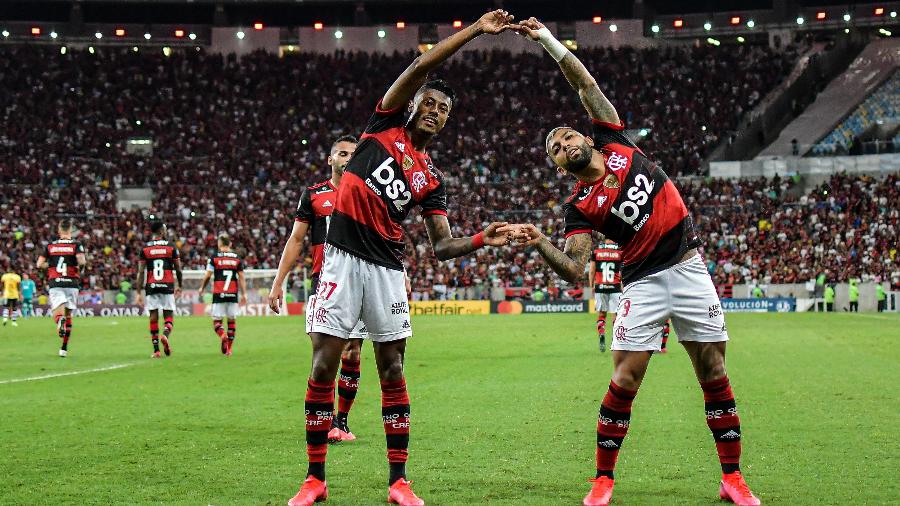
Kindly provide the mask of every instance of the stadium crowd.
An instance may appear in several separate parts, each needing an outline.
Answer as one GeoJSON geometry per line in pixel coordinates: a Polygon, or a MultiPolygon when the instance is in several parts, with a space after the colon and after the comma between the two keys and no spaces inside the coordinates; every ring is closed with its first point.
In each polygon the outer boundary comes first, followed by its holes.
{"type": "MultiPolygon", "coordinates": [[[[238,59],[191,50],[175,51],[168,58],[157,51],[101,48],[95,51],[60,51],[36,46],[0,47],[0,95],[11,97],[2,113],[6,127],[0,134],[0,234],[10,247],[0,250],[0,263],[28,265],[51,236],[56,216],[74,214],[91,260],[85,283],[110,290],[135,274],[135,260],[149,212],[164,217],[181,250],[186,268],[202,268],[219,232],[229,232],[249,268],[275,268],[302,188],[328,177],[327,149],[338,134],[358,133],[387,84],[414,58],[412,54],[337,53],[329,56],[299,53],[278,57],[260,52],[238,59]],[[116,189],[144,185],[154,190],[151,210],[118,211],[116,189]],[[129,139],[152,138],[153,154],[129,153],[129,139]],[[42,66],[24,64],[40,58],[42,66]]],[[[467,52],[441,70],[461,96],[447,126],[429,150],[446,177],[455,235],[472,234],[494,219],[540,223],[548,234],[561,239],[560,204],[572,185],[549,166],[542,144],[546,127],[557,124],[585,125],[584,112],[553,62],[547,57],[496,52],[467,52]]],[[[880,181],[842,176],[831,180],[832,195],[820,188],[803,196],[790,179],[727,182],[682,178],[681,188],[703,236],[710,269],[719,284],[765,279],[773,283],[803,281],[826,269],[835,282],[852,277],[889,276],[896,271],[897,209],[886,204],[900,198],[897,176],[880,181]]],[[[638,143],[673,176],[697,176],[707,150],[789,72],[797,55],[793,47],[779,53],[756,45],[735,48],[593,49],[578,51],[630,128],[641,130],[638,143]]],[[[557,280],[532,251],[486,248],[469,257],[439,263],[432,255],[420,217],[409,218],[409,269],[417,296],[486,298],[489,286],[545,290],[558,297],[557,280]]]]}

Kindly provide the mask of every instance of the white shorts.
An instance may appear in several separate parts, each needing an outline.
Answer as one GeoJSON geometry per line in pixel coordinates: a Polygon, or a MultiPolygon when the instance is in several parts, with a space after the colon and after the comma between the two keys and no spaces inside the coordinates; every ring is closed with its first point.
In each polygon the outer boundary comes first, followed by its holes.
{"type": "MultiPolygon", "coordinates": [[[[316,296],[312,295],[308,300],[305,308],[306,320],[306,331],[308,335],[312,331],[313,313],[310,308],[314,308],[316,296]]],[[[358,320],[351,333],[349,338],[354,339],[363,339],[367,338],[367,330],[362,320],[358,320]]]]}
{"type": "Polygon", "coordinates": [[[68,309],[73,310],[77,309],[77,299],[79,291],[77,288],[49,288],[49,305],[52,311],[63,305],[68,309]]]}
{"type": "Polygon", "coordinates": [[[176,310],[176,306],[174,294],[147,294],[145,297],[145,311],[147,312],[155,310],[165,310],[174,311],[176,310]]]}
{"type": "Polygon", "coordinates": [[[235,302],[224,302],[220,303],[212,303],[210,313],[214,319],[228,318],[233,319],[237,317],[239,313],[239,304],[235,302]]]}
{"type": "Polygon", "coordinates": [[[700,256],[698,255],[660,272],[645,277],[625,286],[620,299],[613,334],[611,350],[640,351],[660,351],[662,334],[665,321],[670,317],[679,341],[720,342],[728,340],[723,310],[713,283],[700,256]]]}
{"type": "Polygon", "coordinates": [[[367,262],[338,248],[326,244],[323,266],[318,285],[318,293],[308,306],[311,321],[308,331],[332,335],[346,339],[357,337],[352,335],[360,320],[366,332],[366,338],[376,342],[386,342],[410,337],[412,332],[403,271],[395,270],[367,262]]]}
{"type": "Polygon", "coordinates": [[[618,306],[621,292],[614,292],[612,293],[595,293],[595,312],[614,312],[618,306]]]}

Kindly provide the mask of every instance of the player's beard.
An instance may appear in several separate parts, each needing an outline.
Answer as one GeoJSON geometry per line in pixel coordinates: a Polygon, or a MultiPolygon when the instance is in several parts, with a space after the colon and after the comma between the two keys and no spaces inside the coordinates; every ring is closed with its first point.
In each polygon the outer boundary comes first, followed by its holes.
{"type": "Polygon", "coordinates": [[[567,153],[567,163],[565,167],[566,170],[572,173],[579,173],[585,170],[589,165],[591,161],[593,153],[592,147],[585,142],[580,146],[578,148],[578,155],[573,159],[569,158],[567,153]]]}

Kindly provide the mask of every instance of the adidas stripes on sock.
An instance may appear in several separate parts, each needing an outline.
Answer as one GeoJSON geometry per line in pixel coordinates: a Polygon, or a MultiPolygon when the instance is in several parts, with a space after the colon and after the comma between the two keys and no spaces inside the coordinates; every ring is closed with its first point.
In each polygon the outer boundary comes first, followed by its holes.
{"type": "Polygon", "coordinates": [[[741,453],[741,428],[734,397],[728,377],[726,376],[719,379],[707,382],[700,382],[704,394],[705,408],[707,423],[713,435],[723,473],[731,473],[739,470],[739,464],[741,453]]]}
{"type": "Polygon", "coordinates": [[[605,476],[614,479],[614,470],[622,443],[627,433],[630,422],[632,403],[638,391],[623,388],[611,381],[607,392],[602,402],[599,412],[597,430],[597,448],[596,453],[597,477],[605,476]]]}

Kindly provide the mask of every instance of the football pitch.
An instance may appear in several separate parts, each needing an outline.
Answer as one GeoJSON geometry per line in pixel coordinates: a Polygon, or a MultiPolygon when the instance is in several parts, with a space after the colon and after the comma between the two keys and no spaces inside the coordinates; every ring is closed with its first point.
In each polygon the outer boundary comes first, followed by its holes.
{"type": "MultiPolygon", "coordinates": [[[[31,319],[0,330],[0,504],[142,504],[235,505],[284,504],[297,490],[306,468],[303,402],[311,348],[300,318],[240,318],[233,357],[222,357],[209,319],[184,316],[176,319],[172,357],[151,361],[146,318],[76,318],[68,359],[56,357],[59,342],[50,319],[31,319]]],[[[611,355],[598,353],[592,315],[429,316],[412,319],[416,334],[408,345],[406,372],[413,403],[409,474],[414,490],[430,505],[579,505],[593,477],[597,411],[611,374],[611,355]]],[[[895,474],[900,467],[900,447],[896,431],[900,421],[900,315],[846,314],[729,314],[728,369],[737,398],[744,437],[743,472],[763,504],[898,504],[900,496],[895,474]]],[[[655,356],[634,406],[632,424],[620,455],[613,505],[716,505],[720,472],[712,439],[704,420],[703,399],[685,352],[672,340],[669,354],[655,356]]],[[[387,471],[379,391],[370,344],[364,347],[360,390],[349,420],[358,441],[329,447],[328,477],[331,506],[352,506],[385,504],[387,471]]]]}

